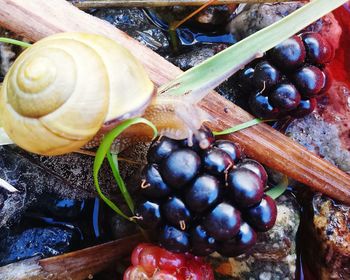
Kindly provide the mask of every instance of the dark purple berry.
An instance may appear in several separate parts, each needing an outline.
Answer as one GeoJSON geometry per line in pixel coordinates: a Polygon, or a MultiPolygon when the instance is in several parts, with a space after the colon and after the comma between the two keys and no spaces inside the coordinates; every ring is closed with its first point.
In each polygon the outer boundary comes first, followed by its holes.
{"type": "Polygon", "coordinates": [[[265,119],[272,119],[277,118],[280,114],[280,110],[272,105],[269,100],[269,97],[261,94],[254,94],[250,96],[249,103],[250,108],[255,116],[265,119]]]}
{"type": "Polygon", "coordinates": [[[270,230],[274,225],[276,221],[277,215],[277,209],[275,201],[270,197],[268,195],[264,195],[264,196],[260,203],[257,205],[250,208],[246,211],[246,217],[248,222],[253,228],[259,232],[264,232],[270,230]]]}
{"type": "Polygon", "coordinates": [[[216,240],[212,237],[209,236],[205,230],[201,225],[197,225],[196,227],[192,228],[190,235],[191,246],[192,248],[192,253],[197,256],[206,256],[212,253],[216,250],[216,240]]]}
{"type": "Polygon", "coordinates": [[[213,176],[206,174],[204,174],[197,177],[191,184],[188,189],[186,193],[186,203],[191,210],[195,212],[199,213],[203,212],[213,206],[218,202],[220,195],[220,184],[218,180],[213,176]]]}
{"type": "Polygon", "coordinates": [[[184,203],[180,198],[176,197],[170,197],[161,207],[161,211],[163,218],[172,225],[177,227],[183,230],[187,229],[191,220],[191,214],[184,203]]]}
{"type": "Polygon", "coordinates": [[[316,107],[317,103],[316,99],[312,98],[310,99],[302,100],[297,108],[290,112],[290,115],[295,118],[301,118],[306,116],[313,112],[316,107]]]}
{"type": "Polygon", "coordinates": [[[160,224],[161,220],[161,216],[159,206],[158,204],[150,201],[144,201],[144,202],[138,205],[135,211],[135,214],[137,218],[138,216],[137,222],[140,226],[146,229],[153,229],[157,227],[160,224]]]}
{"type": "Polygon", "coordinates": [[[278,83],[281,77],[279,71],[272,65],[267,61],[262,61],[256,65],[253,78],[254,83],[257,89],[257,90],[262,91],[266,89],[269,89],[274,86],[278,83]]]}
{"type": "Polygon", "coordinates": [[[333,81],[333,77],[331,72],[326,68],[323,71],[323,72],[325,76],[325,85],[321,90],[318,95],[319,96],[325,93],[329,90],[332,85],[333,81]]]}
{"type": "Polygon", "coordinates": [[[332,60],[333,56],[333,47],[318,33],[311,32],[309,33],[303,33],[302,35],[302,39],[304,43],[306,49],[307,57],[307,61],[313,64],[317,64],[321,65],[327,63],[328,63],[332,60]]]}
{"type": "Polygon", "coordinates": [[[237,77],[237,83],[240,88],[243,92],[250,93],[254,88],[253,78],[254,74],[254,66],[250,65],[251,66],[248,66],[242,70],[238,72],[237,77]]]}
{"type": "Polygon", "coordinates": [[[305,48],[301,39],[297,36],[293,36],[274,47],[269,53],[269,56],[273,64],[282,69],[288,71],[293,70],[299,67],[304,63],[305,59],[306,51],[305,53],[305,48]]]}
{"type": "Polygon", "coordinates": [[[160,245],[168,250],[169,250],[176,253],[184,253],[189,251],[190,247],[189,238],[188,233],[185,232],[174,227],[167,225],[166,225],[161,229],[160,234],[159,241],[160,245]]]}
{"type": "Polygon", "coordinates": [[[278,85],[273,89],[269,95],[269,99],[273,105],[283,111],[289,111],[294,109],[299,105],[301,98],[301,97],[299,93],[293,84],[285,83],[283,83],[278,85]]]}
{"type": "Polygon", "coordinates": [[[188,139],[184,140],[184,145],[196,151],[204,150],[209,148],[215,140],[215,138],[211,130],[204,126],[203,127],[198,130],[199,131],[194,132],[192,139],[192,144],[188,139]]]}
{"type": "Polygon", "coordinates": [[[218,245],[218,252],[222,255],[226,257],[235,257],[247,252],[256,244],[257,240],[257,235],[255,231],[246,223],[244,222],[241,226],[237,235],[232,239],[224,242],[218,245]]]}
{"type": "Polygon", "coordinates": [[[226,152],[231,158],[234,163],[236,163],[240,160],[242,159],[242,152],[238,145],[230,141],[226,140],[218,140],[214,142],[213,146],[226,152]]]}
{"type": "Polygon", "coordinates": [[[231,239],[238,232],[240,225],[241,221],[240,212],[231,205],[227,203],[223,202],[216,206],[208,215],[203,222],[203,226],[207,233],[211,236],[217,240],[225,241],[231,239]]]}
{"type": "Polygon", "coordinates": [[[250,159],[245,159],[237,165],[237,168],[244,168],[248,169],[252,171],[257,175],[258,175],[261,180],[264,187],[266,186],[268,177],[267,173],[264,167],[258,162],[254,160],[250,159]]]}
{"type": "Polygon", "coordinates": [[[147,156],[148,163],[159,163],[179,147],[177,141],[171,139],[164,136],[160,137],[162,138],[157,138],[157,139],[153,141],[148,151],[147,156]]]}
{"type": "Polygon", "coordinates": [[[322,89],[325,86],[326,82],[326,78],[324,73],[318,68],[314,66],[306,66],[296,71],[296,72],[293,76],[294,81],[295,85],[298,89],[302,97],[313,97],[317,95],[322,89]]]}
{"type": "Polygon", "coordinates": [[[147,164],[144,168],[142,172],[141,182],[141,193],[150,198],[157,199],[169,195],[171,191],[170,187],[164,182],[159,172],[159,168],[157,164],[147,164]]]}
{"type": "Polygon", "coordinates": [[[214,147],[204,152],[202,157],[204,168],[207,172],[213,175],[218,175],[222,174],[227,171],[233,166],[233,162],[230,156],[224,151],[220,149],[214,147]]]}
{"type": "Polygon", "coordinates": [[[236,204],[243,208],[246,208],[254,205],[260,202],[263,196],[264,192],[264,187],[263,182],[258,175],[254,172],[248,169],[240,167],[235,169],[229,173],[228,180],[228,185],[230,194],[236,204]]]}
{"type": "Polygon", "coordinates": [[[191,181],[197,174],[201,166],[201,162],[200,158],[197,153],[189,149],[185,148],[183,149],[179,149],[170,154],[163,162],[161,166],[161,174],[164,181],[172,187],[176,189],[181,189],[185,185],[191,181]]]}

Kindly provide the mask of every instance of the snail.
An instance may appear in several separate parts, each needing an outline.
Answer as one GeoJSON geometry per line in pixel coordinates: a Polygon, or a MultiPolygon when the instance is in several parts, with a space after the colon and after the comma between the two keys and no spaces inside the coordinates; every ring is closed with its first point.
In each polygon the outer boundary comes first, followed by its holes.
{"type": "MultiPolygon", "coordinates": [[[[168,96],[155,96],[156,89],[140,62],[126,49],[114,41],[100,35],[81,33],[61,33],[42,39],[25,50],[16,60],[5,77],[0,96],[0,116],[3,127],[11,139],[19,146],[28,151],[43,155],[59,155],[74,151],[84,146],[89,148],[97,145],[105,133],[122,121],[129,118],[143,115],[155,124],[161,134],[178,139],[185,138],[193,130],[199,127],[205,117],[203,111],[192,109],[190,97],[185,98],[168,96]]],[[[149,136],[147,129],[133,128],[129,133],[132,137],[149,136]]]]}

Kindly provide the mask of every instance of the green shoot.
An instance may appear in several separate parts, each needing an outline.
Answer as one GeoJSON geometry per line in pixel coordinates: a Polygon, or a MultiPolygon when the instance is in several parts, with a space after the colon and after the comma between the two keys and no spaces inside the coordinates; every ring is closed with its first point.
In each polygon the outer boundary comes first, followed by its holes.
{"type": "Polygon", "coordinates": [[[31,44],[26,42],[21,41],[9,38],[4,37],[0,37],[0,42],[5,43],[11,44],[19,46],[26,48],[31,46],[31,44]]]}
{"type": "Polygon", "coordinates": [[[134,204],[129,193],[128,192],[124,182],[120,175],[119,168],[117,160],[117,156],[110,153],[110,148],[115,139],[126,129],[133,125],[142,123],[147,125],[152,128],[154,133],[154,137],[156,137],[158,133],[156,127],[149,121],[143,118],[135,118],[124,121],[106,135],[102,141],[96,153],[93,168],[93,177],[95,186],[98,193],[102,200],[112,209],[118,214],[128,220],[135,221],[129,217],[114,203],[103,194],[99,182],[98,177],[100,169],[103,163],[106,156],[112,169],[113,174],[116,181],[120,190],[132,213],[134,212],[134,204]]]}
{"type": "Polygon", "coordinates": [[[280,183],[271,189],[266,192],[266,194],[270,196],[271,198],[276,199],[282,195],[286,190],[288,188],[289,182],[288,177],[284,175],[280,183]]]}
{"type": "Polygon", "coordinates": [[[257,119],[257,118],[246,122],[233,127],[227,129],[222,131],[216,131],[212,133],[216,136],[217,136],[230,134],[236,132],[250,127],[261,123],[272,121],[275,121],[273,120],[267,120],[257,119]]]}

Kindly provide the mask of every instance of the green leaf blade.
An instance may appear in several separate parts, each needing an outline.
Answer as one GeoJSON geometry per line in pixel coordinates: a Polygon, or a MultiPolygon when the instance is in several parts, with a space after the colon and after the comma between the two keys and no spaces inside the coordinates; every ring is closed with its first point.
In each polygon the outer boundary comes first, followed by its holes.
{"type": "Polygon", "coordinates": [[[134,221],[122,212],[120,208],[116,205],[102,193],[98,179],[99,172],[105,158],[107,157],[109,162],[112,169],[113,174],[121,191],[123,196],[127,203],[132,213],[133,213],[134,209],[134,205],[131,198],[121,177],[119,172],[119,168],[118,163],[114,161],[117,160],[117,156],[114,160],[110,152],[110,148],[115,139],[125,130],[131,126],[137,124],[145,124],[152,128],[155,137],[157,136],[158,132],[156,127],[151,122],[143,118],[139,117],[137,118],[129,119],[123,122],[113,129],[105,136],[97,150],[93,166],[93,177],[95,186],[98,193],[102,200],[112,209],[118,214],[126,219],[134,221]]]}
{"type": "Polygon", "coordinates": [[[266,194],[270,196],[271,198],[276,199],[282,195],[287,189],[289,184],[289,180],[287,176],[284,175],[280,183],[279,184],[267,191],[266,194]]]}
{"type": "Polygon", "coordinates": [[[4,37],[0,37],[0,42],[5,43],[11,44],[19,46],[26,48],[31,46],[31,44],[26,42],[21,41],[9,38],[4,37]]]}
{"type": "Polygon", "coordinates": [[[256,118],[241,124],[229,128],[222,131],[216,131],[212,133],[216,136],[218,136],[225,135],[233,133],[250,127],[261,123],[273,121],[274,120],[266,120],[258,119],[256,118]]]}
{"type": "Polygon", "coordinates": [[[113,175],[120,190],[132,214],[134,214],[134,209],[135,209],[133,201],[120,174],[118,160],[118,156],[115,154],[107,153],[107,158],[111,167],[113,175]]]}

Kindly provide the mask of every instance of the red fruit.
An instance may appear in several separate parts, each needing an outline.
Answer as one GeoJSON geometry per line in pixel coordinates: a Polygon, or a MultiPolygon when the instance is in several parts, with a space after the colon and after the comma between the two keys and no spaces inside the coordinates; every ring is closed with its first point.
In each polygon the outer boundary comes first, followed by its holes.
{"type": "Polygon", "coordinates": [[[164,249],[159,249],[161,250],[160,254],[159,263],[159,267],[161,270],[174,271],[175,271],[182,267],[186,265],[186,260],[184,256],[180,254],[176,254],[171,252],[164,249]]]}
{"type": "Polygon", "coordinates": [[[152,275],[155,270],[159,267],[160,249],[160,248],[153,246],[149,246],[142,250],[139,255],[139,265],[142,266],[147,273],[148,275],[152,275]]]}
{"type": "Polygon", "coordinates": [[[182,280],[182,278],[180,278],[172,273],[168,271],[163,270],[159,270],[161,271],[158,271],[153,275],[152,280],[182,280]]]}
{"type": "Polygon", "coordinates": [[[186,279],[197,280],[204,280],[202,279],[209,280],[215,280],[214,276],[213,271],[210,265],[204,262],[201,258],[192,256],[187,260],[186,266],[181,271],[182,276],[186,279]]]}
{"type": "Polygon", "coordinates": [[[131,257],[131,261],[133,266],[137,266],[139,263],[139,255],[141,251],[147,247],[153,246],[151,245],[146,243],[142,243],[138,245],[133,251],[131,257]]]}
{"type": "Polygon", "coordinates": [[[176,254],[159,247],[149,244],[144,243],[137,246],[132,253],[132,266],[125,271],[123,280],[203,280],[214,280],[214,275],[211,266],[204,262],[202,258],[194,256],[188,253],[184,254],[176,254]]]}
{"type": "Polygon", "coordinates": [[[150,279],[147,274],[141,266],[130,266],[125,272],[123,278],[123,280],[150,280],[150,279]]]}

